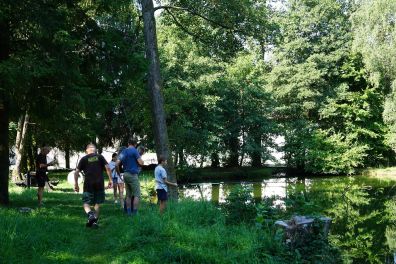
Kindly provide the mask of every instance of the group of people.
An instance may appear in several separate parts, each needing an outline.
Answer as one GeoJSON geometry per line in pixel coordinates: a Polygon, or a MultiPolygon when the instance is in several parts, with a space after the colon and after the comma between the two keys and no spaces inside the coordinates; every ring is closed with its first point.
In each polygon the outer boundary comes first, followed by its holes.
{"type": "MultiPolygon", "coordinates": [[[[128,147],[122,150],[119,154],[115,153],[112,155],[112,159],[109,164],[102,155],[97,153],[96,147],[93,143],[86,146],[86,156],[82,157],[79,162],[75,171],[74,178],[75,182],[74,191],[79,192],[80,188],[77,182],[81,171],[84,175],[84,180],[82,198],[84,210],[87,216],[87,227],[97,228],[98,224],[100,209],[100,205],[104,203],[105,199],[105,187],[103,173],[105,171],[108,178],[108,189],[113,188],[115,201],[120,203],[128,216],[137,216],[141,195],[139,174],[144,163],[141,157],[144,152],[144,148],[137,149],[137,141],[131,138],[128,142],[128,147]],[[124,187],[126,192],[126,196],[124,201],[123,194],[124,187]]],[[[154,169],[154,174],[156,185],[156,190],[159,203],[159,209],[161,214],[165,211],[168,194],[168,185],[177,187],[177,184],[167,180],[167,174],[165,168],[167,161],[165,157],[161,156],[158,159],[158,166],[154,169]]],[[[38,197],[39,205],[42,205],[42,195],[45,183],[49,179],[46,175],[47,167],[51,165],[46,163],[46,156],[49,152],[49,148],[43,148],[38,156],[36,160],[36,176],[38,184],[38,197]]]]}

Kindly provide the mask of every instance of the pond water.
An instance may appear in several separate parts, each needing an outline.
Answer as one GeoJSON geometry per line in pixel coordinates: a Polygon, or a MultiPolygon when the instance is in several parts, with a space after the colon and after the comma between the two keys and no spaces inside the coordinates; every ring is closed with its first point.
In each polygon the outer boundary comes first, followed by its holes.
{"type": "Polygon", "coordinates": [[[278,206],[290,214],[321,215],[331,217],[333,221],[329,237],[329,242],[341,250],[345,263],[394,263],[393,254],[396,250],[396,182],[364,177],[346,177],[341,177],[304,179],[294,178],[280,178],[266,179],[256,182],[221,182],[190,184],[181,186],[179,192],[180,197],[189,198],[196,200],[205,200],[220,204],[225,202],[227,197],[233,188],[237,186],[244,186],[250,188],[252,196],[258,201],[268,198],[273,198],[273,206],[278,206]]]}

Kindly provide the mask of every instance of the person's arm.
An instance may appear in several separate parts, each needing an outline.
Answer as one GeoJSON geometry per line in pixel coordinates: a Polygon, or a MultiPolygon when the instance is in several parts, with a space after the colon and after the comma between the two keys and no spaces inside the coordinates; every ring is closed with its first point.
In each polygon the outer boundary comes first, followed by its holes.
{"type": "Polygon", "coordinates": [[[177,183],[174,183],[167,180],[167,173],[165,169],[164,168],[160,171],[162,171],[161,176],[166,184],[169,185],[176,187],[177,187],[177,183]]]}
{"type": "Polygon", "coordinates": [[[168,185],[170,185],[176,187],[178,186],[177,183],[174,183],[167,180],[167,178],[164,178],[164,182],[168,185]]]}
{"type": "Polygon", "coordinates": [[[76,192],[80,192],[79,191],[78,179],[80,171],[77,167],[75,171],[74,178],[75,184],[74,189],[76,192]]]}
{"type": "Polygon", "coordinates": [[[112,188],[113,186],[112,178],[111,174],[111,170],[108,164],[105,165],[106,172],[107,174],[109,179],[108,188],[112,188]]]}
{"type": "Polygon", "coordinates": [[[144,164],[143,160],[140,158],[138,158],[137,161],[140,166],[143,166],[144,164]]]}
{"type": "Polygon", "coordinates": [[[122,161],[118,160],[116,162],[115,168],[118,175],[121,175],[121,169],[120,171],[121,162],[122,161]]]}

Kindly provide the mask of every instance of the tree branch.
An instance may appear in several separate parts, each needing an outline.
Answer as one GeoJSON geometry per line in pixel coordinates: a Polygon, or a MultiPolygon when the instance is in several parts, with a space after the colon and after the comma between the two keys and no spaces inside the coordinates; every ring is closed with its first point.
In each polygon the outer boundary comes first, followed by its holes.
{"type": "Polygon", "coordinates": [[[206,44],[209,44],[209,42],[192,33],[178,21],[174,14],[167,9],[164,10],[171,16],[173,20],[176,24],[178,26],[186,33],[192,37],[197,39],[202,42],[206,44]]]}
{"type": "Polygon", "coordinates": [[[234,28],[223,24],[207,17],[193,10],[189,10],[191,9],[175,6],[171,6],[168,5],[164,6],[158,6],[153,9],[154,12],[161,9],[167,10],[169,13],[169,9],[171,9],[188,12],[189,13],[195,16],[197,16],[207,21],[220,27],[224,29],[235,31],[239,31],[234,28]]]}

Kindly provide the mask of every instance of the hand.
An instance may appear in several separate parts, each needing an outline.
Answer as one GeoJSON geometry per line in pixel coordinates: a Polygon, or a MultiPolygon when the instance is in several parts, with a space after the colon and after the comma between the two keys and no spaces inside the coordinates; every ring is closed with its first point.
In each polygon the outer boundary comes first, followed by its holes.
{"type": "Polygon", "coordinates": [[[109,181],[108,186],[107,188],[110,189],[113,187],[113,182],[111,181],[109,181]]]}
{"type": "Polygon", "coordinates": [[[75,192],[77,192],[78,194],[79,190],[79,185],[77,184],[76,183],[74,188],[75,192]]]}
{"type": "Polygon", "coordinates": [[[177,183],[173,183],[171,184],[175,187],[178,187],[178,184],[177,183]]]}

